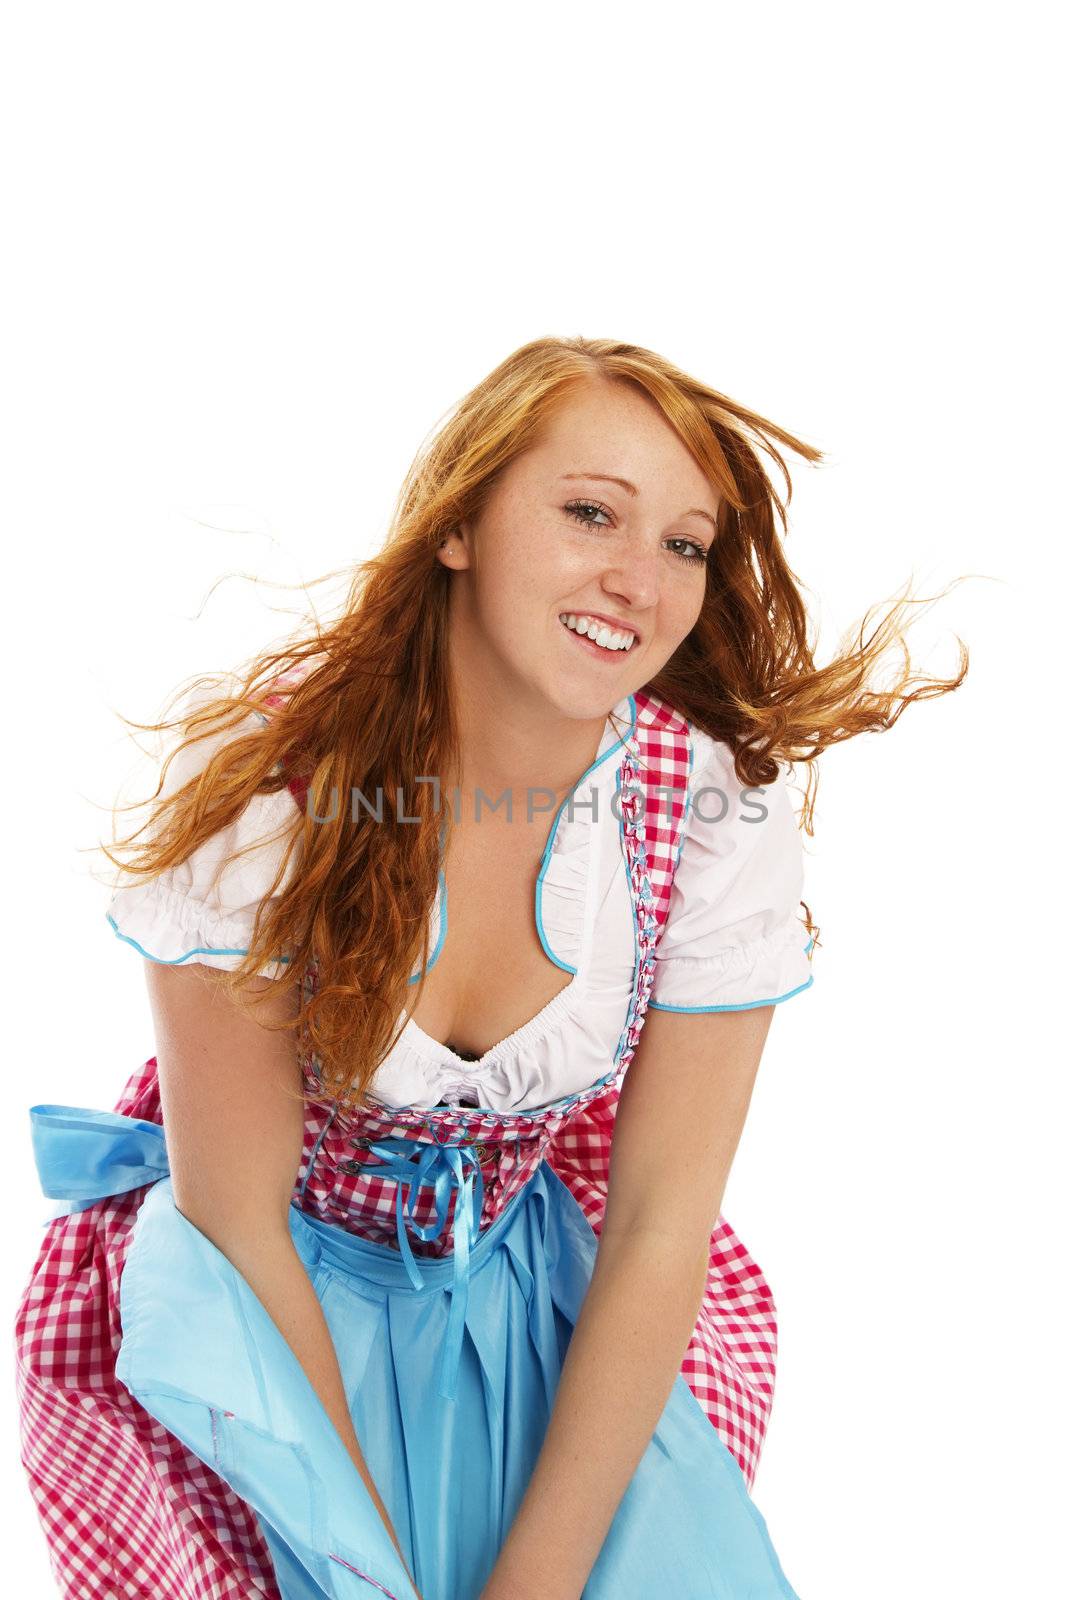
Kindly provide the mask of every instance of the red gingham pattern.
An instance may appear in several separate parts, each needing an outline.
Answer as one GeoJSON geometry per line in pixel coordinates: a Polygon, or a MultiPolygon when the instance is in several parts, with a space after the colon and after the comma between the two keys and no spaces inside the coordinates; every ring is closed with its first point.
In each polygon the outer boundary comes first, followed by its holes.
{"type": "MultiPolygon", "coordinates": [[[[271,1557],[251,1508],[218,1475],[157,1422],[114,1375],[120,1340],[119,1289],[136,1215],[149,1187],[141,1186],[50,1222],[15,1322],[16,1379],[23,1461],[60,1593],[72,1600],[245,1600],[258,1596],[281,1600],[271,1557]]],[[[156,1059],[152,1058],[132,1076],[114,1110],[161,1124],[156,1059]]]]}
{"type": "MultiPolygon", "coordinates": [[[[753,1485],[772,1405],[777,1347],[777,1323],[774,1300],[764,1274],[721,1214],[710,1236],[707,1287],[680,1371],[737,1462],[750,1489],[753,1485]]],[[[646,818],[624,837],[632,876],[641,869],[632,852],[647,862],[657,926],[653,940],[667,920],[674,869],[681,851],[693,749],[685,722],[658,698],[639,693],[637,725],[643,754],[643,780],[648,792],[646,818]],[[652,797],[657,788],[663,796],[659,804],[652,797]]],[[[570,1117],[555,1137],[547,1158],[581,1205],[588,1221],[599,1236],[606,1209],[611,1138],[623,1071],[608,1091],[578,1115],[570,1117]]],[[[641,1017],[649,996],[641,980],[646,977],[650,988],[653,962],[637,981],[642,984],[641,1017]]],[[[635,894],[639,921],[644,910],[640,883],[635,894]]]]}
{"type": "MultiPolygon", "coordinates": [[[[482,1228],[489,1226],[532,1174],[559,1134],[607,1099],[614,1100],[636,1048],[652,986],[656,940],[666,916],[685,807],[691,748],[685,723],[654,698],[644,693],[635,696],[637,714],[633,736],[627,738],[619,775],[619,810],[637,927],[638,962],[628,1016],[612,1065],[601,1079],[584,1089],[529,1112],[508,1113],[478,1107],[398,1108],[374,1101],[353,1112],[341,1112],[332,1101],[315,1098],[323,1086],[315,1057],[304,1056],[305,1090],[318,1115],[308,1118],[309,1143],[297,1182],[303,1208],[324,1219],[348,1226],[358,1217],[358,1232],[385,1244],[396,1242],[396,1188],[393,1178],[375,1176],[376,1161],[366,1147],[387,1137],[474,1145],[483,1172],[482,1228]]],[[[443,1255],[452,1250],[452,1223],[458,1191],[452,1189],[445,1223],[436,1239],[416,1241],[428,1254],[443,1255]]],[[[428,1186],[414,1197],[408,1209],[413,1222],[424,1226],[433,1220],[437,1200],[428,1186]]],[[[308,994],[315,991],[316,973],[312,963],[305,980],[308,994]]],[[[306,792],[294,782],[294,794],[306,792]]]]}
{"type": "MultiPolygon", "coordinates": [[[[620,807],[638,931],[639,958],[632,1009],[612,1074],[584,1091],[526,1115],[459,1109],[364,1111],[339,1125],[331,1107],[320,1102],[309,1126],[302,1205],[322,1218],[347,1225],[358,1214],[360,1232],[384,1244],[396,1243],[395,1183],[373,1175],[373,1158],[351,1148],[390,1136],[479,1142],[484,1190],[482,1225],[487,1227],[545,1158],[566,1183],[599,1236],[606,1202],[611,1136],[622,1080],[638,1039],[651,989],[655,944],[668,913],[674,871],[681,849],[694,749],[686,722],[655,695],[637,692],[634,736],[628,741],[620,772],[620,807]],[[316,1137],[323,1145],[312,1162],[316,1137]]],[[[776,1309],[766,1277],[722,1215],[710,1236],[707,1290],[680,1370],[752,1487],[773,1400],[777,1341],[776,1309]]],[[[456,1189],[452,1190],[444,1227],[437,1239],[412,1241],[414,1253],[445,1254],[451,1249],[456,1189]]],[[[424,1226],[434,1218],[434,1193],[428,1188],[418,1192],[409,1209],[413,1221],[424,1226]]],[[[306,1062],[305,1088],[313,1097],[316,1085],[313,1062],[306,1062]]],[[[303,805],[306,787],[293,781],[293,796],[303,805]]]]}
{"type": "MultiPolygon", "coordinates": [[[[221,1478],[143,1410],[114,1375],[121,1334],[119,1287],[133,1222],[147,1189],[143,1187],[51,1221],[16,1317],[16,1349],[22,1456],[60,1590],[72,1600],[157,1600],[174,1595],[196,1600],[280,1600],[270,1556],[252,1510],[221,1478]]],[[[612,1126],[621,1082],[638,1042],[651,989],[656,943],[666,916],[681,839],[693,747],[686,722],[653,696],[638,693],[635,733],[626,745],[619,775],[623,841],[632,889],[638,953],[631,1004],[613,1064],[597,1083],[530,1113],[509,1113],[467,1108],[394,1108],[372,1100],[351,1112],[324,1098],[315,1057],[304,1056],[305,1142],[293,1199],[304,1211],[378,1242],[396,1247],[396,1181],[376,1176],[368,1145],[388,1137],[475,1145],[483,1175],[482,1228],[491,1224],[545,1158],[568,1186],[598,1234],[603,1219],[612,1126]]],[[[776,1331],[773,1299],[760,1270],[721,1216],[710,1238],[708,1286],[681,1372],[752,1485],[773,1393],[776,1331]]],[[[156,1060],[152,1058],[131,1078],[114,1110],[162,1124],[156,1060]]],[[[451,1250],[455,1187],[438,1237],[409,1239],[414,1254],[442,1255],[451,1250]]],[[[433,1189],[418,1189],[407,1210],[416,1225],[434,1220],[433,1189]]],[[[313,966],[304,983],[314,989],[313,966]]]]}

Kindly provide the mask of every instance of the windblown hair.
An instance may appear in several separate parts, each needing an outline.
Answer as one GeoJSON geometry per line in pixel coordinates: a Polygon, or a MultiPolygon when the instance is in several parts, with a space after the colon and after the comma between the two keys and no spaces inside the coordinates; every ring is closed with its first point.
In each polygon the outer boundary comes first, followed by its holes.
{"type": "MultiPolygon", "coordinates": [[[[291,827],[276,879],[259,907],[248,953],[235,971],[217,974],[235,996],[257,996],[256,972],[274,960],[286,963],[280,985],[300,989],[299,1013],[279,1027],[298,1029],[306,1060],[315,1060],[325,1095],[356,1104],[397,1037],[400,1012],[418,1002],[408,976],[425,971],[443,835],[431,785],[413,777],[453,770],[459,755],[447,684],[446,630],[448,571],[435,555],[439,544],[466,519],[475,520],[504,468],[530,446],[577,388],[592,381],[628,384],[655,403],[722,497],[699,620],[648,689],[731,749],[739,781],[753,787],[773,782],[782,764],[806,763],[809,777],[799,823],[811,835],[819,753],[860,733],[891,728],[907,704],[958,689],[969,667],[965,644],[954,677],[914,676],[905,640],[907,607],[928,605],[905,591],[870,632],[872,609],[827,665],[816,667],[807,611],[782,547],[792,486],[782,447],[815,464],[824,454],[646,349],[608,340],[545,337],[518,348],[458,403],[418,452],[401,487],[383,549],[349,574],[348,596],[335,622],[315,621],[278,649],[262,650],[234,674],[199,677],[214,695],[179,718],[125,725],[159,733],[178,727],[182,740],[165,760],[148,822],[115,848],[131,852],[125,861],[101,847],[128,878],[152,878],[186,860],[198,846],[239,816],[256,793],[275,793],[292,780],[308,785],[308,806],[291,827]],[[173,756],[210,736],[217,746],[194,777],[161,799],[173,756]],[[381,803],[381,821],[363,812],[353,821],[343,804],[334,822],[325,799],[335,792],[381,803]],[[783,504],[760,457],[761,448],[781,471],[787,488],[783,504]],[[904,656],[879,687],[874,676],[898,645],[904,656]],[[299,865],[279,894],[295,851],[299,865]]],[[[452,818],[446,795],[441,795],[446,826],[452,818]]]]}

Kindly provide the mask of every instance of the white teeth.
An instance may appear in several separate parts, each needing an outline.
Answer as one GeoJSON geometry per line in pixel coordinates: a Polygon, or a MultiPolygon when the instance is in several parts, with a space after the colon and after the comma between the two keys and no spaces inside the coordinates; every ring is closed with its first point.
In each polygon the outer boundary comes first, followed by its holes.
{"type": "Polygon", "coordinates": [[[571,630],[588,637],[603,648],[610,650],[628,650],[634,642],[635,635],[629,631],[613,630],[607,625],[581,614],[562,614],[561,619],[571,630]]]}

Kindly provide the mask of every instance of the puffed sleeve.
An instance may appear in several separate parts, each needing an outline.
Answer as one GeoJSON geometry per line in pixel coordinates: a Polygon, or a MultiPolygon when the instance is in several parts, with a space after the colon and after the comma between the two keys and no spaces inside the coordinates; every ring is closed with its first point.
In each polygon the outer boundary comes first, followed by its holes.
{"type": "Polygon", "coordinates": [[[811,940],[800,904],[803,885],[803,855],[800,831],[782,769],[774,783],[756,789],[739,783],[728,746],[694,729],[697,748],[684,833],[665,926],[660,935],[650,1003],[654,1009],[689,1012],[749,1009],[783,1001],[811,986],[811,940]]]}
{"type": "MultiPolygon", "coordinates": [[[[287,788],[275,794],[255,794],[242,814],[196,848],[187,860],[150,880],[120,876],[105,913],[117,938],[146,958],[165,964],[201,964],[234,971],[248,950],[257,908],[267,896],[300,808],[287,788]]],[[[252,711],[239,724],[179,751],[170,763],[161,794],[172,794],[203,768],[220,743],[264,720],[252,711]]],[[[181,713],[211,696],[196,688],[180,704],[181,713]]],[[[284,964],[274,960],[259,970],[262,977],[277,978],[285,972],[284,964]]],[[[274,897],[283,892],[295,869],[295,850],[274,897]]]]}

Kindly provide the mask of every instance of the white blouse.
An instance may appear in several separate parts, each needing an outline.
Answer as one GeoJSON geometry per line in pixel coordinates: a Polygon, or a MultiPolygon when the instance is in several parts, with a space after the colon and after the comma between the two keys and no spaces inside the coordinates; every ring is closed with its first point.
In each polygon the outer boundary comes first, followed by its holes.
{"type": "MultiPolygon", "coordinates": [[[[427,1035],[405,1011],[402,1031],[369,1085],[374,1098],[395,1106],[471,1105],[507,1111],[531,1110],[587,1087],[609,1071],[626,1020],[636,964],[636,931],[621,826],[610,805],[623,755],[623,741],[608,718],[595,760],[556,814],[533,897],[537,931],[546,956],[572,977],[568,985],[531,1019],[474,1062],[427,1035]]],[[[692,1013],[779,1004],[811,985],[810,945],[799,905],[803,882],[802,840],[782,771],[773,785],[748,790],[738,781],[728,746],[692,726],[693,753],[682,840],[667,921],[660,935],[650,1007],[692,1013]]],[[[118,882],[106,913],[115,934],[150,960],[171,964],[194,962],[233,970],[247,950],[256,911],[273,880],[299,807],[285,788],[276,795],[256,795],[237,819],[198,848],[187,861],[149,882],[118,882]]],[[[222,732],[174,757],[162,793],[184,785],[227,734],[222,732]]],[[[447,892],[442,871],[431,915],[429,971],[447,939],[447,892]]],[[[628,696],[613,709],[614,722],[629,735],[635,726],[636,703],[628,696]]],[[[284,969],[276,961],[260,969],[263,976],[278,977],[284,969]]],[[[297,859],[296,852],[276,893],[283,891],[297,859]]]]}

